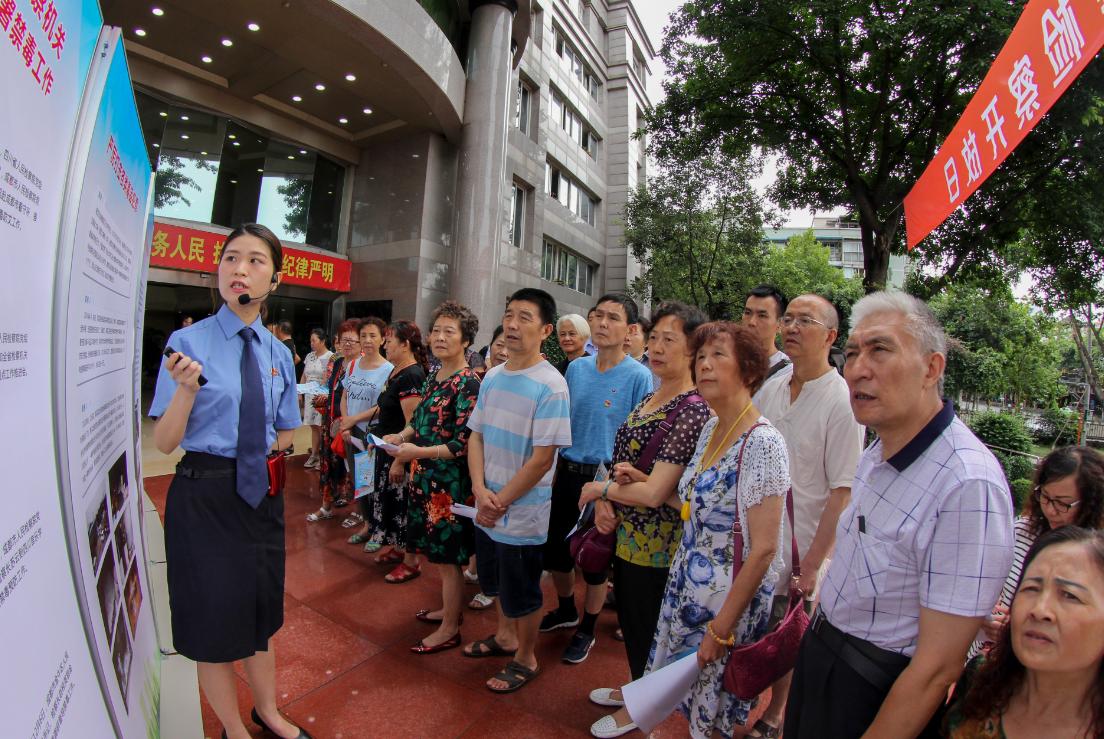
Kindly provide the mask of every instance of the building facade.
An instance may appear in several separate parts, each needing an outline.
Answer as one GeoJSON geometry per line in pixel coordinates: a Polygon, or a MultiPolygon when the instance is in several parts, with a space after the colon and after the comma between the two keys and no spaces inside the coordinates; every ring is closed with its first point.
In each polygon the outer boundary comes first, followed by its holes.
{"type": "MultiPolygon", "coordinates": [[[[829,263],[843,271],[845,277],[855,277],[862,279],[865,273],[861,236],[858,223],[842,217],[814,217],[810,227],[789,227],[767,230],[765,238],[770,242],[779,246],[785,245],[790,238],[802,234],[811,229],[817,242],[827,247],[829,251],[829,263]]],[[[893,254],[890,258],[886,283],[887,287],[901,289],[912,268],[910,260],[905,256],[893,254]]]]}
{"type": "Polygon", "coordinates": [[[149,155],[158,175],[146,321],[149,349],[188,316],[201,319],[218,303],[213,275],[224,235],[243,221],[269,225],[285,243],[284,284],[269,300],[270,318],[291,320],[297,345],[305,348],[311,327],[330,329],[344,317],[414,318],[425,329],[434,306],[449,296],[465,302],[483,318],[483,340],[498,321],[506,295],[521,286],[541,286],[554,294],[563,312],[584,311],[604,289],[621,288],[640,271],[621,243],[620,213],[629,193],[646,175],[643,142],[631,138],[649,104],[644,87],[655,52],[629,0],[388,0],[316,0],[258,3],[241,0],[102,0],[105,19],[122,28],[149,155]]]}

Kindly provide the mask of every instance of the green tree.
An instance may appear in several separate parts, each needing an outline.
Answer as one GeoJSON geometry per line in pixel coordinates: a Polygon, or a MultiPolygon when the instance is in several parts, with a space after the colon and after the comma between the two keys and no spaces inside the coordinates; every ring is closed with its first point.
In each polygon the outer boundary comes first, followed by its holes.
{"type": "Polygon", "coordinates": [[[631,195],[625,209],[625,243],[643,267],[641,276],[630,284],[630,293],[643,302],[656,302],[673,298],[699,306],[714,318],[731,317],[733,305],[741,305],[747,290],[755,284],[768,249],[762,237],[766,215],[759,197],[749,184],[759,172],[760,163],[753,158],[724,156],[715,151],[689,160],[670,156],[657,162],[659,173],[631,195]]]}
{"type": "MultiPolygon", "coordinates": [[[[957,3],[928,0],[761,2],[754,0],[689,0],[672,17],[661,53],[672,76],[666,86],[666,98],[649,117],[648,127],[655,149],[720,146],[731,153],[761,149],[780,155],[780,173],[771,195],[781,207],[847,208],[858,218],[863,244],[867,290],[885,285],[890,252],[903,248],[901,203],[961,114],[1021,13],[1023,4],[997,0],[957,3]]],[[[1098,101],[1103,64],[1091,65],[1020,147],[949,222],[925,241],[919,253],[931,273],[926,298],[936,294],[952,280],[1002,278],[1022,264],[1042,269],[1075,264],[1094,255],[1080,217],[1093,208],[1099,221],[1099,190],[1104,157],[1098,101]],[[1025,253],[1011,248],[1028,228],[1048,238],[1025,253]],[[1065,226],[1069,237],[1049,238],[1051,226],[1065,226]],[[1067,214],[1052,213],[1057,203],[1070,203],[1067,214]]],[[[1062,274],[1078,284],[1092,283],[1077,276],[1104,273],[1098,258],[1092,270],[1062,269],[1062,274]]]]}
{"type": "Polygon", "coordinates": [[[154,187],[155,209],[161,209],[182,202],[189,207],[191,203],[186,194],[187,190],[200,192],[200,185],[191,177],[184,172],[185,161],[201,170],[213,173],[217,172],[217,165],[198,158],[185,158],[163,153],[158,160],[154,187]]]}
{"type": "Polygon", "coordinates": [[[287,208],[284,227],[287,233],[294,235],[302,236],[306,234],[309,202],[311,190],[311,179],[296,177],[288,177],[284,183],[276,187],[277,193],[283,197],[287,208]]]}

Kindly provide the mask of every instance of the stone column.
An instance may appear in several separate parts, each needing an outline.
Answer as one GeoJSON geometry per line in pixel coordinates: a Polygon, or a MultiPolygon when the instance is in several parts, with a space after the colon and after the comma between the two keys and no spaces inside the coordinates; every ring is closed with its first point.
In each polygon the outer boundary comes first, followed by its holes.
{"type": "Polygon", "coordinates": [[[498,270],[501,233],[504,216],[503,203],[508,121],[514,96],[511,86],[511,49],[513,16],[517,11],[517,0],[471,0],[472,17],[469,39],[469,54],[457,184],[456,238],[451,269],[451,296],[473,310],[481,320],[480,337],[488,337],[504,311],[499,299],[498,270]]]}

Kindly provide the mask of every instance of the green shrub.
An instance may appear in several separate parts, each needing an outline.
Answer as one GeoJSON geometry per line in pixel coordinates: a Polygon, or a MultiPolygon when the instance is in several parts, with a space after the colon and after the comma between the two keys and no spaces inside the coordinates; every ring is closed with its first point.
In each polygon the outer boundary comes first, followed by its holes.
{"type": "MultiPolygon", "coordinates": [[[[564,360],[565,356],[558,342],[557,331],[555,329],[542,344],[541,350],[545,357],[551,364],[555,365],[564,360]]],[[[560,316],[556,316],[557,322],[560,316]]]]}
{"type": "Polygon", "coordinates": [[[1052,406],[1044,411],[1040,418],[1033,435],[1037,443],[1054,444],[1058,446],[1076,443],[1078,417],[1076,412],[1052,406]]]}
{"type": "Polygon", "coordinates": [[[1005,472],[1006,479],[1010,481],[1031,477],[1034,466],[1034,459],[1014,452],[1031,452],[1032,440],[1021,417],[1009,413],[986,411],[975,415],[968,424],[981,441],[990,446],[1005,472]]]}
{"type": "Polygon", "coordinates": [[[1014,512],[1019,512],[1024,510],[1024,506],[1031,493],[1032,483],[1031,479],[1020,478],[1014,480],[1010,485],[1013,501],[1013,508],[1014,512]]]}

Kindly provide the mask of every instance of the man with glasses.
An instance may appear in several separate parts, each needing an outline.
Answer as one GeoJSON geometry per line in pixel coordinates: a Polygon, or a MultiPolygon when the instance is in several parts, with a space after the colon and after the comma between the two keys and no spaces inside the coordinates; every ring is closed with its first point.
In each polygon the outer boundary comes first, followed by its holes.
{"type": "MultiPolygon", "coordinates": [[[[757,408],[781,432],[786,442],[792,486],[795,530],[802,573],[798,584],[810,604],[814,597],[819,574],[832,552],[838,520],[849,500],[855,468],[862,450],[863,431],[852,413],[846,381],[829,363],[829,352],[838,334],[838,313],[832,303],[822,297],[808,293],[790,301],[781,320],[783,349],[792,363],[792,371],[778,375],[766,382],[757,395],[757,408]]],[[[772,685],[771,703],[748,737],[777,737],[790,683],[788,674],[772,685]]],[[[780,619],[789,603],[787,580],[792,567],[787,524],[782,547],[787,566],[784,577],[776,589],[775,617],[780,619]]]]}
{"type": "Polygon", "coordinates": [[[931,310],[920,300],[901,292],[877,292],[858,300],[852,311],[852,330],[847,343],[845,375],[855,420],[876,430],[879,438],[864,451],[855,472],[850,503],[840,517],[833,556],[820,588],[819,607],[801,643],[785,714],[786,739],[940,737],[941,709],[949,688],[960,675],[969,646],[998,598],[1013,558],[1012,500],[998,461],[941,397],[947,338],[931,310]]]}
{"type": "MultiPolygon", "coordinates": [[[[786,354],[777,348],[776,341],[779,330],[779,322],[787,306],[787,300],[784,294],[774,286],[762,284],[752,289],[747,296],[742,316],[741,324],[753,330],[760,339],[768,357],[768,371],[765,379],[768,380],[779,374],[788,374],[791,370],[790,361],[786,354]]],[[[758,394],[753,398],[758,408],[758,394]]]]}

